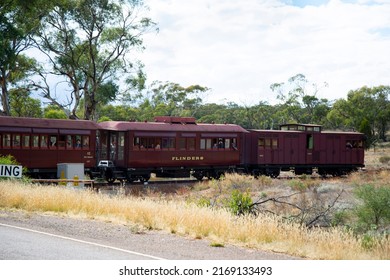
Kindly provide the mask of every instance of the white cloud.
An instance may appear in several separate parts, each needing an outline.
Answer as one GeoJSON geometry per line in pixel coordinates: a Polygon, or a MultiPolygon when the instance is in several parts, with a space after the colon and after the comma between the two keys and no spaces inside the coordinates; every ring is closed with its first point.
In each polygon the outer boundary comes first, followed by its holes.
{"type": "Polygon", "coordinates": [[[390,45],[390,0],[319,0],[317,5],[302,5],[302,1],[296,1],[258,0],[231,1],[227,0],[200,0],[194,1],[172,0],[144,0],[150,8],[150,15],[158,24],[161,31],[157,34],[150,34],[145,37],[146,48],[141,58],[145,65],[149,80],[177,82],[184,86],[198,84],[212,88],[211,94],[206,101],[211,102],[233,101],[238,103],[253,104],[262,101],[273,101],[272,93],[268,86],[275,82],[283,82],[298,73],[304,74],[310,82],[321,84],[326,81],[330,86],[319,93],[319,97],[334,99],[345,97],[348,91],[364,86],[390,85],[390,67],[389,53],[390,45]]]}

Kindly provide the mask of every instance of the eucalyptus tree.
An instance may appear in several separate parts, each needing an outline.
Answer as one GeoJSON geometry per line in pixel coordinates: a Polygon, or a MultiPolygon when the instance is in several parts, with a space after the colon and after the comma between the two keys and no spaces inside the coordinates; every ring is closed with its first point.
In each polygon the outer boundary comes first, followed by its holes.
{"type": "Polygon", "coordinates": [[[13,88],[9,90],[10,110],[10,115],[18,117],[33,117],[38,118],[42,117],[42,113],[41,102],[39,99],[33,98],[30,96],[30,92],[25,88],[13,88]]]}
{"type": "MultiPolygon", "coordinates": [[[[330,109],[330,105],[328,99],[320,99],[316,96],[321,88],[317,83],[310,83],[303,74],[298,74],[289,78],[287,83],[275,83],[270,86],[271,90],[277,95],[276,97],[281,103],[277,105],[278,109],[277,118],[285,122],[314,123],[319,123],[321,124],[326,121],[326,116],[330,109]]],[[[324,83],[323,86],[326,87],[328,83],[324,83]]]]}
{"type": "Polygon", "coordinates": [[[386,133],[390,127],[390,86],[379,86],[370,88],[365,86],[356,90],[351,90],[348,94],[346,99],[340,99],[336,101],[328,115],[329,122],[336,128],[347,128],[356,130],[366,134],[368,138],[367,141],[368,146],[378,140],[387,141],[386,137],[386,133]]]}
{"type": "Polygon", "coordinates": [[[20,84],[26,81],[28,76],[36,69],[37,65],[36,60],[27,56],[25,52],[32,46],[31,36],[39,26],[40,19],[47,9],[47,5],[45,0],[2,0],[0,3],[0,74],[1,96],[1,113],[5,115],[11,115],[10,90],[15,90],[14,95],[22,91],[24,95],[29,87],[29,84],[20,84]]]}
{"type": "Polygon", "coordinates": [[[108,102],[116,98],[121,81],[140,71],[140,65],[132,55],[135,51],[143,49],[143,34],[157,28],[150,18],[145,16],[146,8],[142,1],[136,0],[57,0],[56,4],[50,13],[43,18],[40,31],[35,39],[36,45],[47,57],[51,67],[50,71],[40,73],[43,83],[35,85],[41,90],[41,95],[52,103],[66,111],[69,109],[70,118],[79,118],[77,112],[82,100],[84,119],[96,119],[96,108],[99,103],[108,102]],[[67,86],[59,97],[52,89],[48,81],[53,74],[66,82],[67,86]]]}
{"type": "Polygon", "coordinates": [[[173,116],[180,116],[187,117],[191,116],[196,117],[197,113],[202,103],[202,95],[206,93],[209,89],[199,85],[191,85],[186,87],[174,82],[168,82],[154,81],[149,87],[145,93],[138,96],[137,106],[141,112],[137,118],[139,120],[152,120],[154,116],[160,115],[173,116]]]}

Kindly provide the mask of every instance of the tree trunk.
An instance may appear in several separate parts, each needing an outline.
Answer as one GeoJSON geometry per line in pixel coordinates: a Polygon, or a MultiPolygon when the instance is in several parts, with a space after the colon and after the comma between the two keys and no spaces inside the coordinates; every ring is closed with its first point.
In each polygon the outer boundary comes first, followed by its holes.
{"type": "Polygon", "coordinates": [[[2,92],[1,93],[2,109],[2,114],[8,116],[10,115],[10,111],[9,96],[6,83],[6,79],[4,78],[6,74],[5,71],[2,71],[1,76],[2,78],[0,79],[1,83],[1,88],[2,92]]]}

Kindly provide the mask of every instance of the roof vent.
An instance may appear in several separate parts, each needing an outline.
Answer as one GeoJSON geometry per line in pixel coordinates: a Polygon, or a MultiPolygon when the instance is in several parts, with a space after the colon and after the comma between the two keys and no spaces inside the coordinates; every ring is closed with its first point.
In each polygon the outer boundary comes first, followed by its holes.
{"type": "Polygon", "coordinates": [[[157,116],[159,117],[155,117],[155,122],[169,123],[172,124],[181,124],[185,125],[190,124],[196,124],[196,119],[192,117],[183,117],[165,116],[157,116]]]}

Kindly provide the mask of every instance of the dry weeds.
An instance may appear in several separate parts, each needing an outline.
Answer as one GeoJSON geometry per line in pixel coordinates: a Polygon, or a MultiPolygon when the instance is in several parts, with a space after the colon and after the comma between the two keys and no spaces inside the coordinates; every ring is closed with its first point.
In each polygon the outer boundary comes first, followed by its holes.
{"type": "MultiPolygon", "coordinates": [[[[53,186],[41,186],[25,184],[13,181],[0,181],[0,207],[8,209],[18,209],[66,215],[76,215],[93,219],[98,219],[131,225],[138,224],[147,229],[161,230],[200,239],[205,238],[213,243],[226,244],[234,244],[247,247],[280,252],[312,259],[390,259],[390,241],[386,240],[374,245],[370,250],[363,249],[361,241],[348,232],[335,228],[329,230],[317,229],[309,230],[296,224],[285,222],[273,215],[261,214],[256,217],[236,217],[226,210],[198,206],[192,203],[187,203],[182,199],[168,199],[161,197],[108,196],[84,190],[53,186]]],[[[270,180],[265,183],[260,180],[260,184],[255,184],[255,188],[261,192],[274,187],[275,180],[270,180]]],[[[236,180],[246,182],[244,177],[228,178],[230,186],[234,189],[236,180]]],[[[207,188],[202,188],[203,193],[211,190],[207,188]]],[[[219,186],[214,186],[218,192],[219,186]]],[[[186,191],[183,196],[189,196],[186,191]]]]}

